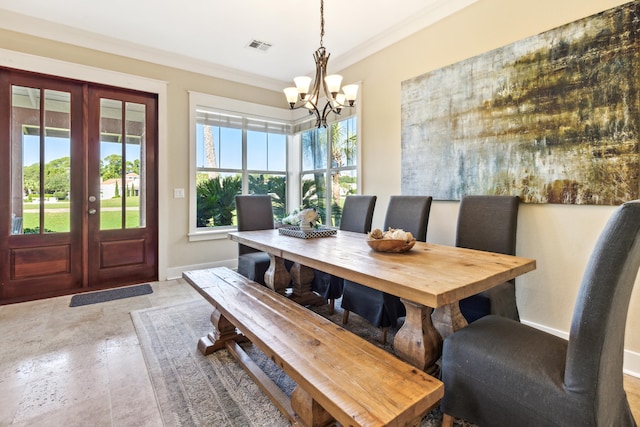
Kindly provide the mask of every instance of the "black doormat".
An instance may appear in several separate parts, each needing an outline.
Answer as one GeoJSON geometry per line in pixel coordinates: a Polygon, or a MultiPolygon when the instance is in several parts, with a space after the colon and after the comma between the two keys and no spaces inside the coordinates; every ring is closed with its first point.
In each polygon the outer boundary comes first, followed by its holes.
{"type": "Polygon", "coordinates": [[[134,286],[120,288],[109,290],[86,293],[74,295],[71,299],[69,307],[75,307],[98,303],[143,295],[153,293],[153,290],[150,284],[143,284],[134,286]]]}

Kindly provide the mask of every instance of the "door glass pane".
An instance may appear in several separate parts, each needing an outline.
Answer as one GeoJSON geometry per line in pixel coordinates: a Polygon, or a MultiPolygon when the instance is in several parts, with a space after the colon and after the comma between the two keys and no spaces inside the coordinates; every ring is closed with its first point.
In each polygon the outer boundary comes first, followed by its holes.
{"type": "Polygon", "coordinates": [[[123,228],[123,200],[122,195],[125,190],[123,171],[123,159],[124,145],[122,115],[123,117],[123,103],[117,100],[101,99],[100,104],[100,173],[101,177],[100,192],[100,230],[119,229],[123,228]]]}
{"type": "Polygon", "coordinates": [[[126,142],[125,156],[126,174],[124,186],[124,197],[126,209],[126,228],[136,228],[145,226],[145,197],[141,197],[145,194],[145,168],[144,159],[146,132],[145,126],[146,108],[144,104],[126,103],[126,118],[125,122],[126,142]]]}
{"type": "Polygon", "coordinates": [[[64,232],[70,232],[70,203],[69,196],[71,188],[70,165],[70,93],[17,86],[12,86],[12,137],[11,154],[12,158],[11,183],[12,234],[30,234],[64,232]],[[43,112],[41,101],[44,95],[43,112]],[[45,124],[43,133],[42,118],[45,124]]]}
{"type": "Polygon", "coordinates": [[[70,207],[71,175],[70,104],[70,93],[48,90],[44,90],[44,119],[46,126],[44,144],[44,191],[46,199],[43,206],[44,216],[44,229],[45,233],[56,232],[70,232],[70,207]]]}
{"type": "Polygon", "coordinates": [[[40,151],[40,89],[17,86],[12,86],[12,107],[11,170],[11,234],[38,233],[40,228],[40,180],[41,174],[40,151]]]}
{"type": "Polygon", "coordinates": [[[146,132],[145,124],[146,112],[146,105],[102,98],[100,104],[100,159],[101,163],[100,172],[101,177],[100,194],[100,230],[145,227],[145,209],[144,203],[145,181],[144,183],[145,169],[144,159],[146,132]]]}

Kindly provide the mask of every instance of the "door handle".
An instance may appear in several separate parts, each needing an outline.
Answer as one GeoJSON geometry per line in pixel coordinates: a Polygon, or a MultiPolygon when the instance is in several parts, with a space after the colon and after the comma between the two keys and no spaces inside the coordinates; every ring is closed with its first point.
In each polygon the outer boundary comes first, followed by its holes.
{"type": "Polygon", "coordinates": [[[91,209],[88,210],[88,214],[90,215],[94,215],[97,212],[96,209],[91,208],[91,209]]]}

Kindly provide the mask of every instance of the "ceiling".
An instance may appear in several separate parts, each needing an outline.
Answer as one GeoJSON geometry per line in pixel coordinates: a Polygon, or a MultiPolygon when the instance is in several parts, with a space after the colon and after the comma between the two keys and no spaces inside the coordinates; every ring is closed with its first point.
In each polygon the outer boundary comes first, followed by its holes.
{"type": "MultiPolygon", "coordinates": [[[[77,0],[0,0],[0,28],[24,33],[111,53],[122,55],[273,89],[280,89],[296,75],[312,74],[314,69],[313,52],[320,46],[320,0],[119,0],[99,1],[77,0]],[[247,47],[252,39],[272,45],[266,52],[247,47]]],[[[370,0],[326,0],[324,5],[325,27],[324,45],[331,56],[328,67],[328,73],[336,72],[473,3],[478,0],[410,0],[392,1],[370,0]]]]}

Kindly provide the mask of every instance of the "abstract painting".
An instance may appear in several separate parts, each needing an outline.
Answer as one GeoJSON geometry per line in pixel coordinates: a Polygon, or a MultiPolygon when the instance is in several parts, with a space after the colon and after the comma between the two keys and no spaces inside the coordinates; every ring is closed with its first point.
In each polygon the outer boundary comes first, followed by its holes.
{"type": "Polygon", "coordinates": [[[640,129],[640,2],[635,1],[402,82],[401,97],[402,194],[429,194],[438,200],[458,200],[465,194],[517,194],[525,203],[616,205],[639,197],[639,174],[638,133],[640,129]]]}

